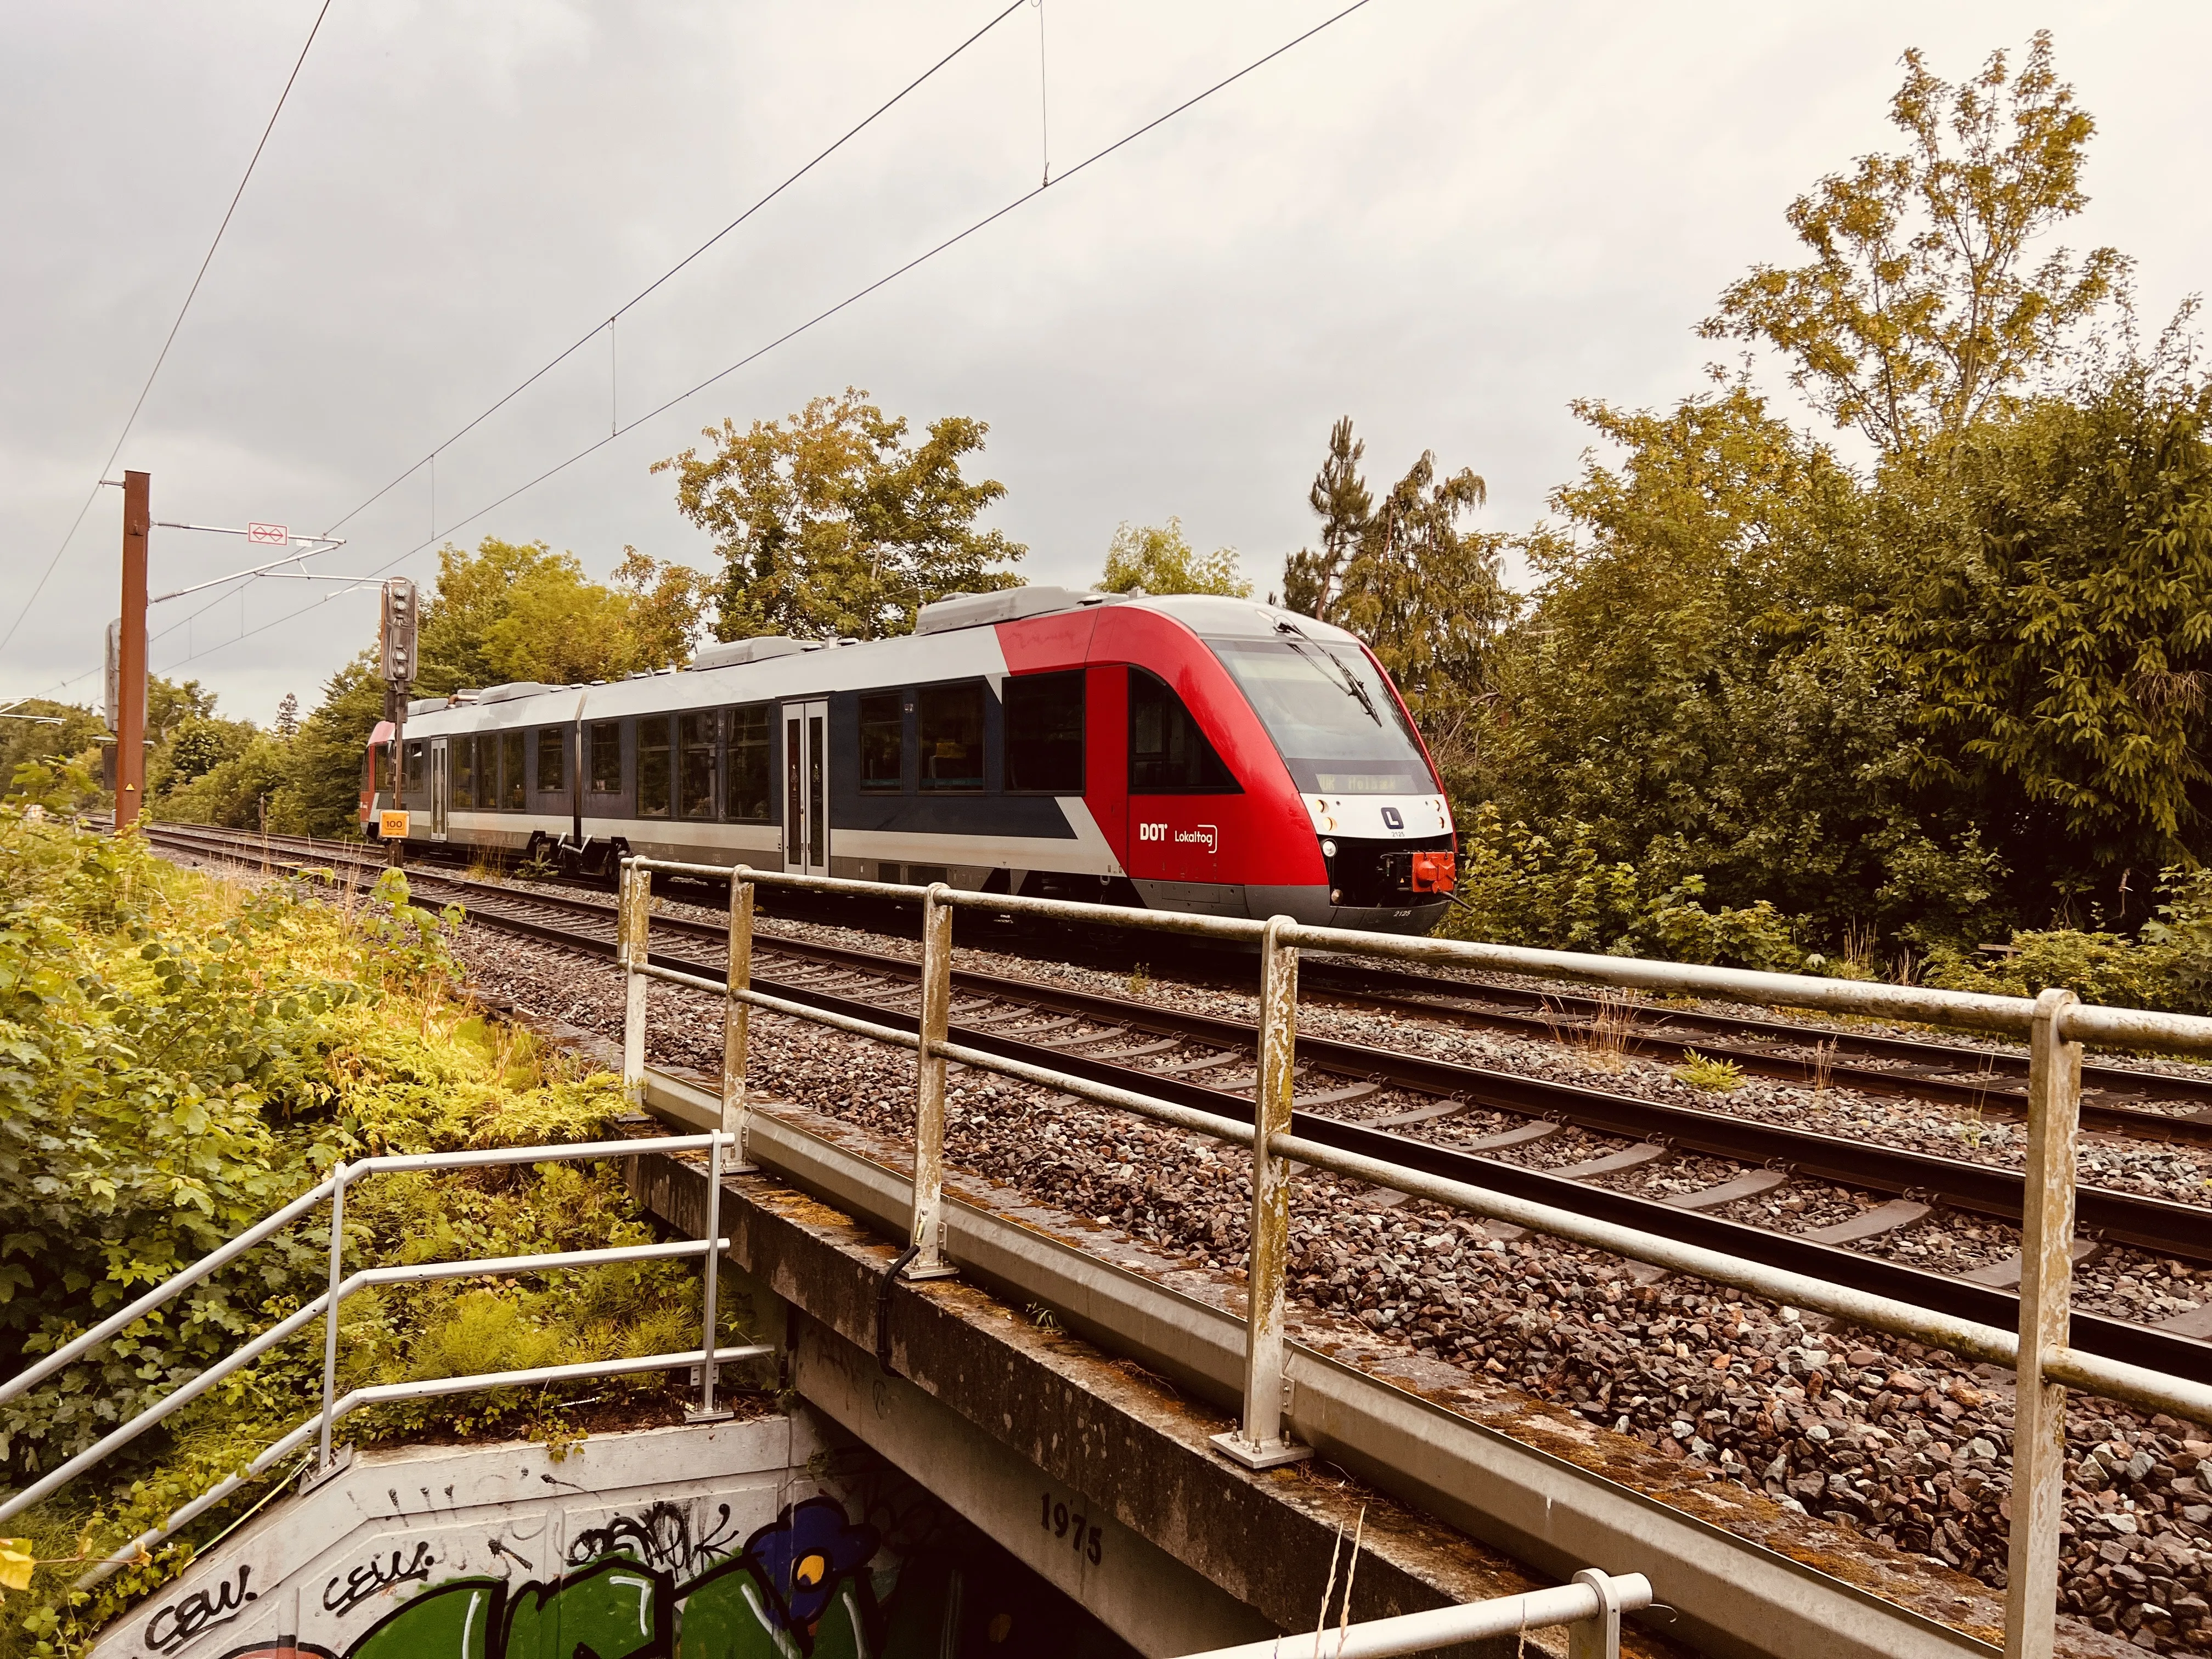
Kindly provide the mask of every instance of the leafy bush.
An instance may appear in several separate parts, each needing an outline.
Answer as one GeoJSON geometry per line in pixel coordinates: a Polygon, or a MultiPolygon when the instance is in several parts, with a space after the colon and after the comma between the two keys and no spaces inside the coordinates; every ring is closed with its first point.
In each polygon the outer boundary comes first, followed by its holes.
{"type": "Polygon", "coordinates": [[[2164,902],[2134,939],[2108,931],[2057,930],[2014,933],[2009,940],[2011,952],[1987,966],[1954,949],[1931,951],[1924,974],[1927,982],[1949,988],[2032,996],[2053,985],[2070,989],[2086,1001],[2198,1014],[2212,1013],[2212,871],[2168,869],[2160,878],[2164,902]]]}
{"type": "Polygon", "coordinates": [[[1764,900],[1747,907],[1708,910],[1702,903],[1703,878],[1687,874],[1662,890],[1635,865],[1602,860],[1587,825],[1573,824],[1562,842],[1532,830],[1523,823],[1505,823],[1494,804],[1485,804],[1475,811],[1459,866],[1458,905],[1438,930],[1447,936],[1542,948],[1666,958],[1782,971],[1801,969],[1806,958],[1792,938],[1791,921],[1764,900]]]}

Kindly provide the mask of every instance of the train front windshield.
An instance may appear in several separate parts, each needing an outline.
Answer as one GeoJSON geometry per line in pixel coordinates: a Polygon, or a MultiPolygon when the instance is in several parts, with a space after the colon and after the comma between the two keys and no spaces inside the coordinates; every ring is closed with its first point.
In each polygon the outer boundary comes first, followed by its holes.
{"type": "Polygon", "coordinates": [[[1311,640],[1208,641],[1267,727],[1301,792],[1314,794],[1433,794],[1437,788],[1421,749],[1382,677],[1361,650],[1311,640]]]}

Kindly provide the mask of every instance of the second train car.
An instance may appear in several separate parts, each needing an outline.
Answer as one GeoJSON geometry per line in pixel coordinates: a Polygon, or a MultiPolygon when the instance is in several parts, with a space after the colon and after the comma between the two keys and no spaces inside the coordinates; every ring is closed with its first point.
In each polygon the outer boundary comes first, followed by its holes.
{"type": "Polygon", "coordinates": [[[1252,601],[1208,596],[1127,596],[1024,586],[927,605],[912,635],[866,644],[758,638],[707,647],[688,667],[589,686],[507,685],[412,703],[397,757],[388,725],[374,733],[364,773],[363,820],[374,834],[383,809],[404,809],[410,848],[497,849],[604,874],[624,852],[697,862],[1128,903],[1199,913],[1405,932],[1426,931],[1441,916],[1455,879],[1453,824],[1440,779],[1387,673],[1352,634],[1252,601]]]}

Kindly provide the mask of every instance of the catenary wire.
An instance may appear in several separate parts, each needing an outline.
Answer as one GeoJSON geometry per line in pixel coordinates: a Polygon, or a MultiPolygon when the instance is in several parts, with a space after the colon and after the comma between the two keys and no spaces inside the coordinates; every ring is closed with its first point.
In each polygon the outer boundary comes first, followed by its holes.
{"type": "Polygon", "coordinates": [[[0,642],[1,650],[11,641],[41,592],[89,510],[139,416],[224,236],[332,2],[324,0],[275,106],[179,310],[106,463],[100,467],[95,483],[48,563],[0,642]]]}
{"type": "MultiPolygon", "coordinates": [[[[430,468],[433,538],[435,541],[435,464],[439,455],[604,331],[610,336],[611,377],[613,328],[620,318],[795,184],[971,47],[1024,3],[1013,0],[1006,7],[693,250],[621,305],[611,315],[513,387],[418,460],[327,527],[325,535],[332,533],[423,468],[430,468]]],[[[228,600],[234,590],[227,590],[150,636],[149,645],[173,634],[228,600]]],[[[191,653],[179,661],[188,661],[203,653],[191,653]]],[[[234,643],[243,634],[222,643],[234,643]]]]}
{"type": "Polygon", "coordinates": [[[358,515],[476,428],[601,333],[611,330],[619,319],[794,185],[971,47],[1021,6],[1024,0],[1012,0],[1008,5],[964,40],[619,307],[611,314],[505,393],[387,483],[331,524],[325,533],[329,534],[358,515]]]}
{"type": "MultiPolygon", "coordinates": [[[[1033,185],[997,209],[742,357],[558,462],[499,497],[392,557],[367,574],[377,574],[418,554],[643,425],[830,319],[1085,171],[1368,5],[1371,0],[1353,0],[1351,4],[1069,167],[1049,185],[1033,185]]],[[[169,664],[172,669],[297,619],[330,600],[326,597],[169,664]]]]}

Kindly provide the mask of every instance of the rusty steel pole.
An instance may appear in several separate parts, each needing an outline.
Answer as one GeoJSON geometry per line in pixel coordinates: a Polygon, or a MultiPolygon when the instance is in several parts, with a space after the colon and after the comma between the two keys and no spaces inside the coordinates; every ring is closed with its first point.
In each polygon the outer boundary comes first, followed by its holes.
{"type": "Polygon", "coordinates": [[[617,956],[624,973],[625,993],[622,1081],[625,1097],[632,1109],[641,1109],[645,1103],[646,1043],[648,979],[639,970],[647,963],[651,873],[627,859],[620,867],[617,956]]]}
{"type": "Polygon", "coordinates": [[[906,1276],[914,1279],[947,1276],[955,1271],[943,1255],[943,1189],[946,1064],[939,1050],[945,1041],[949,1025],[951,960],[953,908],[944,901],[950,890],[941,882],[928,888],[923,903],[923,955],[919,1035],[912,1231],[909,1237],[915,1257],[906,1276]]]}
{"type": "Polygon", "coordinates": [[[1311,1449],[1291,1443],[1285,1431],[1285,1311],[1291,1173],[1287,1161],[1270,1150],[1269,1139],[1292,1128],[1297,972],[1297,950],[1282,940],[1282,931],[1292,925],[1290,917],[1276,916],[1267,922],[1261,943],[1261,988],[1247,1282],[1248,1325],[1243,1410],[1239,1431],[1213,1437],[1213,1443],[1226,1455],[1251,1468],[1273,1467],[1309,1456],[1311,1449]]]}
{"type": "Polygon", "coordinates": [[[2056,1606],[2065,1486],[2065,1388],[2045,1378],[2044,1364],[2068,1344],[2075,1205],[2076,1152],[2083,1051],[2081,1043],[2063,1039],[2061,1022],[2078,1000],[2072,992],[2053,987],[2037,998],[2030,1036],[2029,1108],[2019,1293],[2019,1338],[2004,1641],[2005,1659],[2050,1659],[2054,1650],[2056,1606]]]}
{"type": "Polygon", "coordinates": [[[118,835],[131,828],[143,806],[148,672],[148,542],[150,526],[150,474],[142,471],[125,472],[118,702],[114,828],[118,835]]]}
{"type": "Polygon", "coordinates": [[[750,988],[756,889],[749,867],[740,864],[732,872],[728,926],[728,957],[726,980],[721,1128],[734,1138],[732,1156],[728,1168],[732,1173],[750,1173],[756,1167],[750,1163],[746,1152],[749,1105],[747,1085],[750,1008],[736,994],[750,988]]]}

